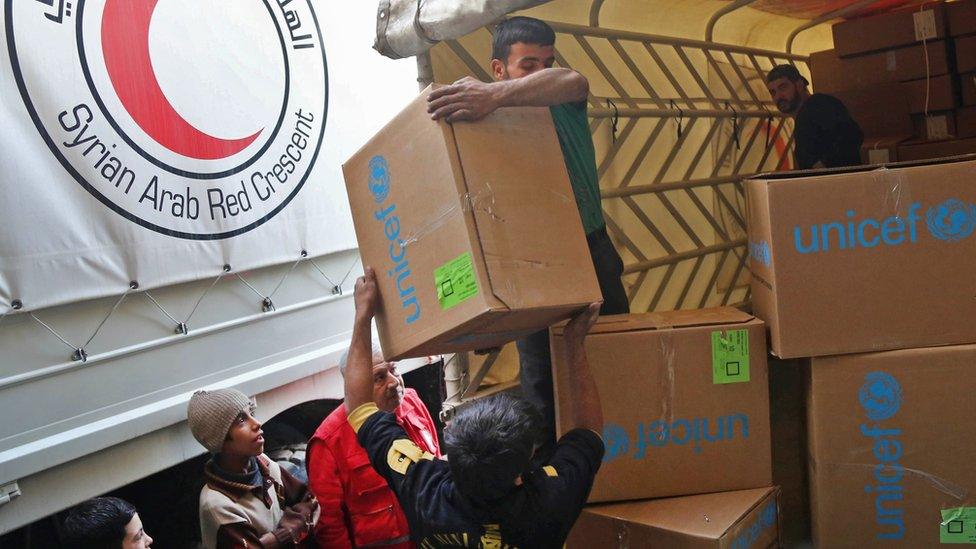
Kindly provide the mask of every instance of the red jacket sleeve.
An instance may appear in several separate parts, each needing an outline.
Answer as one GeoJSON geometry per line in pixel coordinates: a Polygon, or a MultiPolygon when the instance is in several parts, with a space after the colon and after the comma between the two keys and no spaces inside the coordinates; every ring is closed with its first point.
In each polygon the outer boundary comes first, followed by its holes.
{"type": "Polygon", "coordinates": [[[308,461],[309,487],[320,503],[320,516],[314,528],[314,536],[320,548],[350,549],[353,547],[350,534],[348,530],[343,503],[343,492],[338,469],[330,447],[320,441],[313,441],[308,448],[308,461]]]}

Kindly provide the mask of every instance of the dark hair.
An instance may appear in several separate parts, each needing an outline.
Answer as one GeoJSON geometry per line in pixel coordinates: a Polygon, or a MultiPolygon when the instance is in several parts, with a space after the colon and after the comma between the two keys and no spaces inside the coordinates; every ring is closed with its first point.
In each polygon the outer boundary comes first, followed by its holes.
{"type": "Polygon", "coordinates": [[[527,472],[536,444],[540,441],[542,418],[540,412],[530,403],[522,399],[504,393],[476,401],[460,411],[444,430],[444,440],[454,484],[463,495],[476,500],[487,501],[498,499],[514,488],[514,481],[521,474],[527,472]]]}
{"type": "Polygon", "coordinates": [[[776,66],[768,72],[766,81],[769,83],[781,78],[786,78],[792,82],[801,81],[805,84],[809,84],[806,78],[802,76],[796,67],[790,64],[782,64],[776,66]]]}
{"type": "Polygon", "coordinates": [[[136,513],[135,507],[124,500],[114,497],[96,497],[83,502],[70,511],[63,525],[64,547],[72,549],[119,549],[124,541],[126,527],[136,513]]]}
{"type": "Polygon", "coordinates": [[[527,44],[546,46],[552,46],[555,42],[555,32],[548,24],[538,19],[522,16],[516,16],[500,22],[495,28],[492,47],[492,59],[498,59],[506,63],[510,52],[511,45],[521,42],[527,44]]]}

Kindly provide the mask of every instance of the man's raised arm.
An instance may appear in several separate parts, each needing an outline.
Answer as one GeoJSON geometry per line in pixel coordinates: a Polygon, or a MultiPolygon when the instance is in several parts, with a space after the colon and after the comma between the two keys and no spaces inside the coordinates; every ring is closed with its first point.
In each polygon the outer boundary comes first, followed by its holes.
{"type": "Polygon", "coordinates": [[[462,78],[453,84],[432,91],[428,98],[428,110],[434,119],[446,118],[448,122],[463,120],[480,120],[498,108],[513,106],[548,106],[585,100],[589,92],[588,80],[578,72],[565,68],[547,68],[521,78],[486,83],[471,77],[462,78]]]}
{"type": "Polygon", "coordinates": [[[585,337],[598,318],[601,302],[590,305],[585,311],[579,314],[568,323],[564,330],[563,340],[566,347],[566,358],[569,366],[565,370],[569,378],[566,384],[567,400],[575,404],[569,408],[572,415],[569,419],[569,428],[585,428],[600,434],[603,429],[603,421],[601,401],[588,361],[584,345],[585,337]]]}
{"type": "Polygon", "coordinates": [[[358,278],[355,285],[354,299],[356,312],[348,356],[348,361],[344,378],[345,406],[348,414],[363,404],[373,402],[372,393],[372,356],[371,323],[379,302],[379,295],[374,270],[367,266],[362,277],[358,278]]]}

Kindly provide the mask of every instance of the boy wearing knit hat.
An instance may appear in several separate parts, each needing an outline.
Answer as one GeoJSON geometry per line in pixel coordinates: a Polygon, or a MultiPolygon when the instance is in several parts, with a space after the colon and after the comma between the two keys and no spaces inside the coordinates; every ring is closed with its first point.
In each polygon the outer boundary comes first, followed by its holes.
{"type": "Polygon", "coordinates": [[[209,549],[248,547],[278,548],[301,546],[316,518],[319,505],[306,486],[263,454],[264,440],[260,422],[253,417],[254,406],[245,394],[233,389],[220,389],[211,391],[198,391],[191,397],[188,409],[188,422],[193,435],[213,456],[205,466],[206,485],[201,489],[199,512],[203,546],[209,549]]]}

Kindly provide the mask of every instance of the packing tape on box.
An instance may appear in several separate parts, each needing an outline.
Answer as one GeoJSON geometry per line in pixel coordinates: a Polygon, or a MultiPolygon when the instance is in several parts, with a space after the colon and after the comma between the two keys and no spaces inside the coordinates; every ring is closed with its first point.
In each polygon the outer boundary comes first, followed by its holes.
{"type": "Polygon", "coordinates": [[[882,190],[882,197],[883,212],[889,216],[900,216],[903,212],[902,207],[906,208],[912,204],[913,200],[911,192],[911,186],[904,183],[905,176],[903,171],[897,169],[893,170],[885,167],[881,167],[871,172],[871,177],[878,183],[882,190]]]}
{"type": "MultiPolygon", "coordinates": [[[[933,488],[953,498],[958,503],[963,504],[975,496],[966,488],[939,476],[917,469],[901,466],[902,474],[923,480],[933,488]]],[[[809,464],[814,471],[823,470],[822,472],[835,472],[857,470],[861,470],[864,474],[873,479],[877,468],[879,467],[878,463],[825,462],[821,463],[817,462],[813,456],[809,456],[809,464]]],[[[851,473],[842,473],[846,475],[851,473]]]]}
{"type": "Polygon", "coordinates": [[[486,212],[495,217],[495,215],[491,207],[494,198],[489,188],[479,193],[463,193],[459,195],[459,201],[455,204],[442,210],[427,224],[415,231],[407,235],[403,240],[402,247],[405,248],[419,241],[442,226],[456,214],[472,211],[480,204],[484,204],[485,196],[489,199],[486,212]]]}

